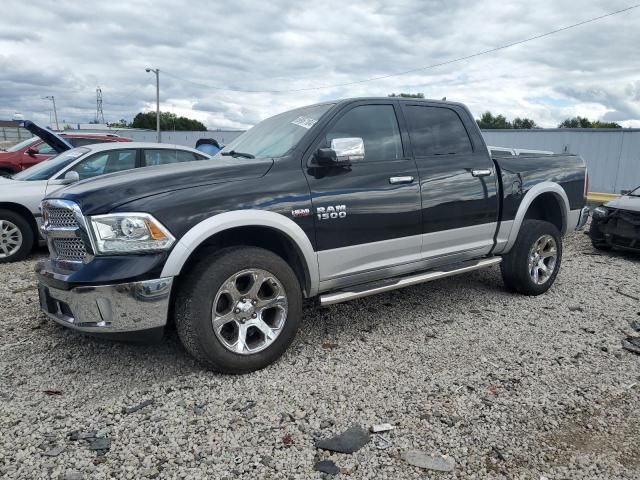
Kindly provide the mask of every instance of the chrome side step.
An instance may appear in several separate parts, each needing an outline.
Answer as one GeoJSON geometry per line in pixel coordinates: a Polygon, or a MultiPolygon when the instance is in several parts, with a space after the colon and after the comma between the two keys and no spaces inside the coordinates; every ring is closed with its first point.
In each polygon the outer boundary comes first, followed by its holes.
{"type": "Polygon", "coordinates": [[[501,263],[502,257],[492,257],[482,259],[464,262],[448,268],[432,270],[402,277],[397,277],[355,286],[350,288],[321,295],[319,298],[320,305],[325,306],[339,303],[376,294],[401,288],[431,281],[488,267],[501,263]]]}

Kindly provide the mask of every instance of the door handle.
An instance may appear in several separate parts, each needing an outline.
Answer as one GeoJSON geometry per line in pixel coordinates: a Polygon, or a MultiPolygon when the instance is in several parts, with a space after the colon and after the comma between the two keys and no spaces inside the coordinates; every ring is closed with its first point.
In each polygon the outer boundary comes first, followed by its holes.
{"type": "Polygon", "coordinates": [[[392,184],[408,184],[413,182],[415,177],[411,176],[400,176],[398,177],[390,177],[389,179],[389,183],[392,184]]]}
{"type": "Polygon", "coordinates": [[[472,176],[477,177],[481,177],[488,176],[492,174],[492,170],[490,169],[472,169],[471,172],[472,176]]]}

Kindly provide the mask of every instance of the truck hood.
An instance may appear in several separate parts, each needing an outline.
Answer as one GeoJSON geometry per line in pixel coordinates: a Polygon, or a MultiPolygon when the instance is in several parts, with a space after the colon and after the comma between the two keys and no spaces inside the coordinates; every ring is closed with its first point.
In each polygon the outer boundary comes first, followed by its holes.
{"type": "Polygon", "coordinates": [[[640,212],[640,197],[625,195],[617,198],[605,204],[605,206],[612,208],[626,210],[631,211],[640,212]]]}
{"type": "Polygon", "coordinates": [[[258,160],[239,158],[216,157],[209,160],[141,168],[102,176],[80,182],[57,192],[51,197],[73,201],[79,204],[84,214],[89,215],[107,213],[119,206],[146,197],[183,189],[260,177],[266,174],[273,165],[273,160],[269,159],[258,160]]]}
{"type": "Polygon", "coordinates": [[[47,144],[53,148],[57,153],[61,153],[74,147],[60,136],[48,129],[40,126],[29,120],[25,120],[20,122],[20,126],[26,129],[34,135],[42,139],[47,144]]]}

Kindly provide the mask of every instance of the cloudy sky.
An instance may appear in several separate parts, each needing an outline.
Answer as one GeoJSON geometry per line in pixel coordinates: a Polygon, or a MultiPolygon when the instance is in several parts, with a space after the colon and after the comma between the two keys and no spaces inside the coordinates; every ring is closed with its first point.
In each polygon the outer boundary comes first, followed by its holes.
{"type": "Polygon", "coordinates": [[[508,49],[445,66],[355,85],[285,93],[246,93],[223,90],[296,90],[346,83],[443,62],[519,40],[633,5],[635,0],[584,1],[549,0],[529,1],[396,0],[387,2],[372,0],[301,2],[293,0],[248,0],[185,2],[164,0],[120,2],[44,1],[4,0],[0,20],[0,119],[12,118],[16,112],[36,121],[49,123],[49,103],[41,97],[55,95],[60,121],[87,122],[95,118],[95,88],[103,88],[105,120],[131,119],[138,111],[155,109],[155,76],[144,71],[147,66],[161,69],[161,109],[201,120],[209,127],[244,128],[283,110],[323,100],[351,96],[375,96],[398,92],[421,92],[431,99],[442,97],[467,103],[476,116],[487,110],[509,117],[528,116],[543,126],[552,127],[568,116],[580,115],[640,127],[640,8],[635,10],[508,49]]]}

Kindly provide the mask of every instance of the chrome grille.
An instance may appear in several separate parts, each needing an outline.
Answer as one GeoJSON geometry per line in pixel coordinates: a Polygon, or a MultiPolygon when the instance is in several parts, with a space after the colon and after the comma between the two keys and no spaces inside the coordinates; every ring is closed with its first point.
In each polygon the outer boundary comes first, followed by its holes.
{"type": "Polygon", "coordinates": [[[52,242],[53,249],[55,252],[55,257],[58,259],[72,261],[82,261],[85,257],[87,252],[86,251],[84,243],[81,238],[54,238],[52,242]]]}
{"type": "Polygon", "coordinates": [[[47,214],[46,218],[50,227],[77,227],[78,225],[74,212],[71,210],[66,208],[52,207],[48,207],[47,210],[47,214]]]}
{"type": "Polygon", "coordinates": [[[83,262],[91,258],[83,238],[86,238],[86,229],[83,217],[77,204],[63,200],[46,200],[42,202],[43,226],[42,231],[47,237],[51,258],[56,261],[67,262],[83,262]]]}

